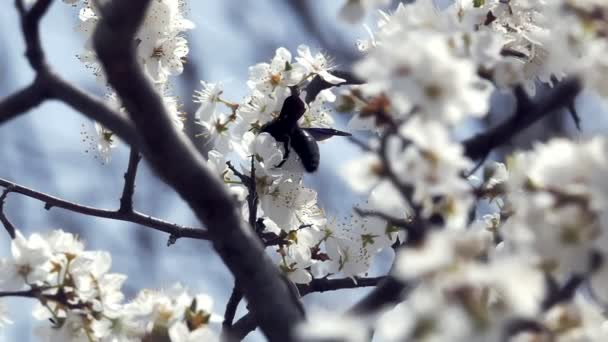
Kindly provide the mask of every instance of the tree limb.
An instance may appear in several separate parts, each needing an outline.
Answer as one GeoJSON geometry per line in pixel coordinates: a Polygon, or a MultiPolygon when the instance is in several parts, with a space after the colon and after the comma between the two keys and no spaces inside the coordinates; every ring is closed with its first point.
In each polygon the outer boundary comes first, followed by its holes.
{"type": "Polygon", "coordinates": [[[258,325],[255,318],[252,313],[248,313],[239,319],[232,327],[230,331],[230,334],[227,341],[240,341],[245,338],[248,334],[252,332],[256,329],[258,325]]]}
{"type": "Polygon", "coordinates": [[[21,114],[26,112],[39,105],[48,98],[42,85],[42,83],[37,80],[32,83],[32,84],[17,92],[3,99],[0,103],[0,124],[1,124],[14,118],[21,114]]]}
{"type": "Polygon", "coordinates": [[[386,276],[379,276],[381,277],[363,278],[358,277],[352,278],[330,279],[322,278],[314,279],[308,284],[297,285],[302,296],[316,292],[322,292],[339,290],[344,289],[349,289],[375,286],[386,278],[386,276]]]}
{"type": "Polygon", "coordinates": [[[252,311],[265,335],[272,341],[292,341],[294,327],[304,319],[297,302],[291,295],[288,286],[283,280],[283,276],[264,251],[264,247],[248,225],[241,219],[239,211],[226,187],[207,167],[205,162],[185,136],[176,131],[158,94],[140,69],[134,48],[134,37],[151,0],[112,1],[104,9],[104,16],[97,26],[93,39],[95,48],[110,83],[116,91],[142,137],[144,155],[161,178],[175,189],[189,204],[197,216],[208,228],[214,248],[234,275],[250,305],[252,311]]]}
{"type": "Polygon", "coordinates": [[[118,211],[127,213],[129,212],[133,212],[133,198],[135,186],[135,181],[137,170],[138,165],[141,158],[140,154],[135,148],[131,148],[130,152],[128,165],[127,170],[124,175],[125,181],[122,194],[120,201],[120,207],[118,211]]]}
{"type": "Polygon", "coordinates": [[[402,282],[391,276],[388,276],[380,282],[376,288],[360,301],[353,306],[349,311],[350,314],[360,315],[364,315],[376,312],[384,307],[388,305],[395,304],[402,300],[404,293],[408,291],[411,287],[411,285],[402,282]]]}
{"type": "Polygon", "coordinates": [[[0,186],[10,189],[10,192],[19,193],[28,197],[36,199],[45,203],[45,209],[49,210],[53,207],[61,208],[70,211],[90,216],[98,217],[122,221],[135,223],[160,231],[170,234],[176,237],[185,237],[205,240],[209,239],[209,235],[206,230],[198,228],[185,227],[143,214],[135,211],[129,212],[125,212],[101,209],[90,207],[67,201],[14,183],[0,177],[0,186]]]}
{"type": "Polygon", "coordinates": [[[235,282],[231,295],[227,303],[224,316],[224,320],[222,324],[222,340],[230,339],[232,332],[231,332],[234,319],[238,306],[243,296],[243,295],[239,288],[237,283],[235,282]]]}
{"type": "Polygon", "coordinates": [[[508,119],[502,123],[486,132],[474,136],[462,142],[465,150],[465,155],[474,160],[483,158],[489,154],[493,149],[502,145],[519,133],[544,117],[562,108],[568,108],[572,104],[579,93],[582,89],[582,83],[576,78],[569,78],[557,84],[546,96],[542,97],[539,101],[533,102],[528,99],[526,95],[519,92],[517,108],[514,114],[508,119]]]}
{"type": "Polygon", "coordinates": [[[50,6],[53,0],[38,0],[28,12],[25,7],[23,0],[15,0],[16,7],[20,17],[23,34],[26,46],[26,57],[32,67],[36,72],[36,78],[31,85],[5,98],[0,104],[0,124],[4,123],[42,103],[44,100],[55,99],[62,101],[74,109],[83,113],[107,127],[112,127],[114,132],[131,145],[139,146],[138,136],[131,122],[125,117],[109,108],[103,101],[99,100],[70,84],[54,73],[46,63],[39,36],[39,22],[50,6]]]}
{"type": "Polygon", "coordinates": [[[15,239],[16,235],[16,230],[14,226],[9,220],[6,216],[5,212],[4,211],[4,206],[7,196],[11,191],[11,187],[6,187],[8,188],[5,188],[0,197],[0,222],[1,222],[11,238],[11,239],[15,239]]]}

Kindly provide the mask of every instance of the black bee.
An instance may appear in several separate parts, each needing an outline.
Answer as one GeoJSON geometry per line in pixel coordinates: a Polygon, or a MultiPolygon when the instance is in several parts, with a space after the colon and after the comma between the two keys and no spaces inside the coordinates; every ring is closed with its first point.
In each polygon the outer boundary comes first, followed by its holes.
{"type": "Polygon", "coordinates": [[[290,146],[299,156],[304,167],[307,172],[315,172],[319,166],[320,156],[319,148],[317,142],[335,136],[350,136],[350,133],[345,132],[330,128],[303,128],[298,126],[298,121],[304,114],[306,110],[306,105],[299,96],[299,91],[294,87],[291,94],[284,102],[279,116],[270,122],[261,127],[260,132],[266,132],[273,136],[276,140],[284,144],[285,154],[283,159],[276,167],[282,166],[288,159],[290,150],[290,146]]]}

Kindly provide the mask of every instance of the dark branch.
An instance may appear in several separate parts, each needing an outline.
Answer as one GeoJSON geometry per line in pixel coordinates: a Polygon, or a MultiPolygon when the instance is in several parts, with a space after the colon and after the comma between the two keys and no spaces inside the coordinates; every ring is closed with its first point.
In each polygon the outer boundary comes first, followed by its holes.
{"type": "Polygon", "coordinates": [[[50,210],[53,206],[85,215],[110,219],[134,223],[167,233],[179,238],[184,237],[207,240],[210,236],[206,230],[198,228],[185,227],[143,214],[135,211],[126,213],[122,212],[95,208],[78,204],[60,199],[56,197],[40,192],[31,189],[17,184],[4,179],[0,178],[0,186],[10,188],[10,192],[18,193],[36,199],[45,203],[45,209],[50,210]]]}
{"type": "Polygon", "coordinates": [[[374,217],[379,218],[396,227],[402,228],[406,230],[410,229],[413,221],[393,217],[385,213],[379,211],[373,210],[366,210],[356,207],[355,206],[354,210],[356,214],[362,217],[374,217]]]}
{"type": "Polygon", "coordinates": [[[369,294],[356,304],[349,310],[349,313],[357,315],[364,315],[377,312],[381,309],[388,305],[393,305],[402,300],[403,296],[411,287],[411,286],[398,280],[390,276],[382,280],[375,289],[370,292],[369,294]]]}
{"type": "MultiPolygon", "coordinates": [[[[303,285],[298,285],[298,289],[303,297],[311,293],[320,292],[331,291],[343,289],[369,287],[376,286],[388,278],[385,275],[380,277],[366,278],[355,278],[356,282],[349,278],[335,279],[313,279],[311,283],[303,285]]],[[[248,313],[236,322],[231,328],[228,341],[240,341],[257,327],[255,319],[251,313],[248,313]]]]}
{"type": "Polygon", "coordinates": [[[107,127],[112,127],[114,132],[131,145],[139,146],[138,136],[132,124],[127,118],[112,110],[104,103],[63,80],[58,75],[54,74],[46,63],[43,51],[41,47],[39,32],[39,22],[50,6],[52,0],[38,0],[28,12],[22,0],[15,0],[16,6],[21,20],[21,24],[26,46],[26,56],[32,67],[36,72],[36,77],[33,83],[24,89],[4,99],[0,104],[0,125],[33,108],[48,99],[54,99],[61,100],[74,109],[83,113],[107,127]]]}
{"type": "Polygon", "coordinates": [[[39,23],[51,4],[52,0],[37,0],[29,11],[25,7],[24,0],[16,0],[15,4],[21,18],[21,25],[25,40],[26,50],[26,57],[32,68],[38,72],[40,72],[47,69],[45,58],[41,45],[39,31],[39,23]]]}
{"type": "Polygon", "coordinates": [[[40,290],[31,289],[30,290],[10,291],[0,291],[0,298],[5,297],[14,297],[33,298],[38,298],[40,295],[40,290]]]}
{"type": "Polygon", "coordinates": [[[6,187],[8,188],[5,188],[0,197],[0,221],[3,225],[11,238],[11,239],[15,239],[16,235],[16,230],[14,226],[9,220],[6,215],[4,211],[4,206],[7,196],[11,191],[11,187],[6,187]]]}
{"type": "Polygon", "coordinates": [[[585,281],[586,277],[579,275],[572,275],[561,287],[556,284],[553,286],[549,286],[549,290],[547,295],[545,299],[543,300],[542,305],[543,310],[547,311],[555,305],[571,300],[573,298],[581,284],[585,281]]]}
{"type": "Polygon", "coordinates": [[[474,136],[462,142],[465,149],[465,155],[472,159],[478,159],[483,158],[489,154],[493,149],[504,144],[519,133],[544,117],[560,109],[570,107],[582,88],[581,81],[575,78],[571,78],[565,80],[558,84],[537,102],[533,102],[519,94],[516,111],[513,116],[501,124],[486,132],[474,136]]]}
{"type": "Polygon", "coordinates": [[[257,188],[256,173],[254,161],[255,161],[255,157],[253,154],[251,157],[250,171],[249,184],[247,184],[248,192],[247,200],[248,204],[249,216],[249,223],[252,228],[258,233],[256,224],[257,218],[258,199],[257,188]]]}
{"type": "Polygon", "coordinates": [[[384,280],[387,276],[380,276],[382,277],[364,278],[355,277],[354,279],[349,278],[333,279],[328,279],[324,278],[318,279],[314,279],[308,284],[298,285],[299,292],[303,296],[310,293],[332,291],[344,289],[349,289],[376,286],[380,281],[384,280]]]}
{"type": "Polygon", "coordinates": [[[103,18],[97,26],[93,39],[96,52],[103,66],[110,84],[116,91],[142,137],[144,155],[158,175],[178,192],[191,207],[199,219],[208,227],[213,246],[235,277],[264,333],[272,341],[292,341],[293,328],[304,319],[297,300],[293,298],[287,284],[283,281],[281,273],[264,251],[264,247],[248,225],[242,220],[237,206],[222,181],[208,169],[204,160],[182,133],[177,132],[168,115],[161,99],[140,68],[135,52],[134,37],[151,0],[132,0],[107,3],[103,18]]]}
{"type": "Polygon", "coordinates": [[[27,87],[3,99],[0,103],[0,124],[10,120],[22,114],[39,105],[48,98],[42,85],[42,83],[37,80],[27,87]]]}
{"type": "Polygon", "coordinates": [[[135,148],[131,148],[130,152],[128,165],[127,170],[124,175],[125,181],[122,194],[120,201],[120,206],[119,211],[121,212],[128,213],[133,211],[133,198],[135,186],[135,181],[137,170],[138,165],[141,158],[140,154],[135,148]]]}
{"type": "Polygon", "coordinates": [[[227,341],[240,341],[244,339],[248,334],[252,332],[256,329],[258,325],[255,318],[251,312],[242,317],[232,326],[229,337],[227,341]]]}
{"type": "Polygon", "coordinates": [[[239,288],[236,282],[230,297],[227,303],[224,316],[224,320],[222,324],[222,334],[224,340],[229,336],[233,336],[231,330],[236,312],[239,304],[243,296],[243,295],[239,288]]]}
{"type": "Polygon", "coordinates": [[[363,84],[365,82],[354,75],[348,71],[334,70],[331,74],[346,80],[346,81],[337,85],[327,82],[317,75],[311,81],[306,87],[306,95],[305,102],[310,103],[315,100],[316,96],[322,91],[329,88],[336,86],[351,85],[363,84]]]}
{"type": "Polygon", "coordinates": [[[50,93],[51,98],[61,101],[77,111],[100,123],[107,128],[111,128],[111,131],[116,134],[124,141],[132,146],[136,147],[141,151],[144,147],[140,141],[139,135],[131,121],[126,117],[120,113],[111,109],[108,105],[101,100],[94,97],[67,82],[55,74],[49,73],[42,78],[46,83],[45,87],[50,93]]]}

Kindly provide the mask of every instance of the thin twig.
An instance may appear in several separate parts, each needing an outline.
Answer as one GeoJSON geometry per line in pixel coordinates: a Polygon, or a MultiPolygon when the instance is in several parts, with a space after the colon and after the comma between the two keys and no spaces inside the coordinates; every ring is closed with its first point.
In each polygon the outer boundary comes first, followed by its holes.
{"type": "Polygon", "coordinates": [[[0,291],[0,298],[3,297],[15,297],[34,298],[38,298],[40,295],[40,290],[36,289],[29,289],[31,290],[10,291],[0,291]]]}
{"type": "Polygon", "coordinates": [[[329,279],[324,278],[318,279],[313,279],[310,283],[298,285],[299,292],[303,296],[311,293],[320,292],[332,291],[344,289],[350,289],[376,286],[380,282],[386,278],[386,276],[381,276],[379,277],[363,278],[359,277],[351,278],[329,279]]]}
{"type": "Polygon", "coordinates": [[[227,341],[240,341],[244,339],[248,334],[252,332],[256,329],[258,325],[256,320],[253,314],[250,311],[249,313],[240,318],[232,327],[230,331],[229,337],[227,341]]]}
{"type": "Polygon", "coordinates": [[[133,198],[135,186],[135,181],[137,170],[138,165],[141,158],[140,154],[136,148],[131,148],[130,152],[128,165],[127,170],[124,175],[125,181],[122,194],[120,201],[120,207],[118,211],[125,213],[133,212],[133,198]]]}
{"type": "Polygon", "coordinates": [[[248,190],[248,196],[247,198],[249,214],[249,222],[252,228],[258,233],[257,224],[256,226],[257,216],[258,199],[257,188],[256,171],[254,162],[255,160],[255,155],[251,155],[251,163],[250,168],[251,168],[249,180],[249,184],[247,184],[248,190]]]}
{"type": "Polygon", "coordinates": [[[13,187],[9,187],[5,188],[0,197],[0,221],[3,225],[11,238],[11,239],[15,239],[16,235],[16,229],[12,223],[10,221],[6,215],[4,211],[4,206],[7,196],[11,191],[13,187]]]}
{"type": "Polygon", "coordinates": [[[349,310],[349,313],[357,315],[365,315],[376,312],[388,305],[395,304],[402,300],[403,296],[411,287],[411,286],[391,276],[389,276],[382,280],[375,289],[372,290],[369,294],[356,304],[349,310]]]}
{"type": "Polygon", "coordinates": [[[369,145],[369,144],[359,139],[353,135],[345,137],[349,140],[349,141],[358,147],[363,151],[368,152],[375,152],[369,145]]]}
{"type": "Polygon", "coordinates": [[[232,292],[227,303],[224,316],[224,320],[222,324],[222,331],[223,339],[227,339],[227,336],[232,335],[231,330],[236,312],[239,304],[243,296],[242,292],[239,288],[237,283],[235,282],[232,292]]]}
{"type": "Polygon", "coordinates": [[[356,207],[355,206],[354,210],[356,214],[362,217],[375,217],[381,219],[394,226],[407,230],[411,228],[411,220],[397,218],[382,212],[374,210],[367,210],[356,207]]]}
{"type": "Polygon", "coordinates": [[[179,238],[184,237],[205,240],[209,239],[208,231],[200,228],[187,227],[172,223],[141,213],[134,211],[125,213],[125,212],[101,209],[82,205],[64,200],[17,184],[4,179],[0,178],[0,186],[7,188],[10,187],[11,192],[19,193],[28,197],[36,199],[45,203],[45,209],[49,210],[54,207],[60,208],[85,215],[110,219],[134,223],[167,233],[179,238]]]}

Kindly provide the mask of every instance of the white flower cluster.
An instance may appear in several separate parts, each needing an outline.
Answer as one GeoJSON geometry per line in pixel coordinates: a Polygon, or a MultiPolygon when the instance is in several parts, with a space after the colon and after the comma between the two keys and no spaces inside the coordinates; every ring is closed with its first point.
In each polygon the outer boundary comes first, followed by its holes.
{"type": "MultiPolygon", "coordinates": [[[[534,96],[537,82],[551,85],[572,74],[601,95],[608,95],[608,86],[602,72],[607,69],[608,2],[597,0],[457,0],[441,10],[430,0],[419,0],[407,5],[402,4],[391,14],[381,12],[376,30],[357,44],[364,55],[354,66],[355,75],[366,83],[344,89],[339,102],[330,88],[306,105],[299,127],[332,127],[331,102],[356,113],[348,127],[381,133],[373,136],[361,157],[344,166],[344,176],[353,189],[370,197],[347,222],[328,218],[317,202],[317,192],[304,186],[301,157],[261,128],[276,119],[295,88],[304,89],[316,77],[336,86],[346,81],[333,75],[330,58],[301,44],[296,55],[280,47],[270,61],[250,67],[248,85],[250,92],[241,102],[226,101],[222,83],[203,83],[194,100],[201,104],[196,114],[209,145],[208,165],[226,183],[242,205],[243,220],[249,220],[251,179],[256,191],[256,229],[275,238],[266,242],[280,269],[295,283],[308,283],[315,278],[365,275],[379,251],[400,244],[391,276],[412,285],[408,300],[377,317],[347,317],[333,325],[311,321],[303,337],[367,341],[370,326],[381,341],[603,341],[608,339],[608,324],[598,303],[608,303],[608,245],[604,210],[608,198],[604,178],[608,168],[608,150],[604,136],[576,143],[561,139],[538,145],[531,152],[515,155],[507,165],[497,164],[487,168],[479,185],[464,176],[474,166],[452,134],[453,128],[468,118],[482,118],[489,110],[491,92],[520,85],[534,96]],[[473,220],[479,202],[493,210],[480,220],[473,220]],[[582,282],[588,282],[590,297],[573,293],[582,282]],[[238,160],[236,168],[226,161],[238,160]]],[[[13,244],[13,261],[4,261],[1,286],[21,288],[26,285],[45,298],[43,311],[61,328],[101,339],[105,334],[137,331],[140,337],[161,331],[177,341],[206,336],[211,315],[209,298],[191,298],[180,288],[177,295],[143,292],[132,304],[123,304],[119,288],[124,279],[108,273],[110,258],[99,253],[55,251],[53,239],[34,236],[27,240],[20,236],[13,244]],[[86,275],[78,274],[85,264],[86,275]]],[[[163,92],[169,76],[179,74],[188,48],[180,33],[193,27],[183,16],[183,3],[176,0],[155,0],[137,37],[141,66],[163,92]]],[[[387,3],[382,0],[348,0],[341,14],[348,21],[358,20],[367,8],[387,3]]],[[[100,17],[96,7],[85,1],[65,1],[82,4],[80,30],[89,34],[100,17]]],[[[97,129],[107,141],[98,148],[107,152],[114,146],[113,133],[97,129]]],[[[80,58],[98,71],[93,50],[88,47],[80,58]]],[[[172,113],[178,113],[176,99],[166,96],[166,104],[172,113]]]]}
{"type": "MultiPolygon", "coordinates": [[[[373,256],[396,240],[398,233],[381,220],[353,218],[352,222],[339,223],[328,219],[317,203],[317,192],[303,185],[303,168],[298,155],[292,150],[283,166],[277,167],[286,155],[285,146],[268,133],[260,132],[261,127],[278,116],[287,97],[291,95],[291,86],[298,86],[303,89],[315,75],[332,84],[338,84],[345,81],[331,74],[332,63],[324,54],[311,52],[309,47],[303,45],[298,48],[298,55],[294,59],[287,49],[279,48],[270,62],[251,66],[248,84],[251,92],[241,103],[233,103],[222,98],[223,84],[202,82],[204,88],[195,94],[195,98],[201,105],[196,114],[209,133],[207,137],[214,149],[209,153],[209,164],[242,201],[244,220],[249,216],[249,209],[245,200],[248,189],[226,166],[227,155],[233,151],[239,159],[244,173],[249,175],[253,155],[256,180],[256,190],[259,201],[257,216],[263,219],[266,233],[275,233],[282,241],[272,252],[281,268],[295,283],[309,283],[314,277],[337,276],[355,276],[367,272],[373,256]],[[223,113],[217,104],[222,104],[229,112],[223,113]]],[[[336,100],[331,90],[324,90],[309,104],[298,124],[302,127],[329,128],[333,122],[328,104],[336,100]]]]}
{"type": "MultiPolygon", "coordinates": [[[[185,18],[187,8],[185,0],[155,0],[151,2],[143,22],[135,36],[139,61],[146,74],[162,96],[167,111],[179,130],[183,129],[182,115],[179,109],[180,105],[177,97],[171,95],[169,77],[181,74],[189,49],[183,33],[194,28],[194,24],[189,20],[185,18]]],[[[79,23],[76,30],[84,35],[86,40],[84,50],[77,56],[93,73],[101,84],[107,86],[105,76],[92,45],[92,38],[96,25],[102,17],[102,12],[97,6],[95,1],[87,0],[64,0],[64,2],[76,6],[80,6],[79,23]]],[[[116,136],[111,132],[95,123],[95,129],[87,136],[87,140],[91,139],[102,163],[106,164],[110,161],[112,149],[118,146],[116,136]]],[[[110,90],[107,103],[111,108],[121,111],[122,106],[117,96],[110,90]]]]}
{"type": "MultiPolygon", "coordinates": [[[[35,319],[45,322],[36,331],[41,341],[128,342],[157,340],[180,342],[200,340],[217,341],[216,333],[209,327],[210,321],[218,321],[212,311],[212,299],[206,295],[191,296],[180,284],[162,292],[143,290],[131,302],[125,303],[121,288],[127,276],[110,272],[111,256],[106,252],[85,250],[82,242],[72,234],[57,229],[46,235],[33,234],[26,239],[19,231],[11,244],[11,257],[0,260],[0,291],[7,296],[13,293],[34,298],[39,301],[33,313],[35,319]]],[[[0,323],[9,323],[1,310],[0,323]]]]}
{"type": "Polygon", "coordinates": [[[408,222],[409,215],[418,215],[427,222],[424,238],[410,242],[409,229],[397,254],[392,275],[411,286],[407,300],[378,316],[342,319],[323,317],[336,323],[333,327],[312,320],[302,328],[303,339],[322,337],[355,342],[370,339],[365,330],[372,328],[378,341],[604,341],[608,339],[608,321],[603,307],[608,301],[608,228],[605,211],[608,194],[605,178],[608,166],[608,143],[604,136],[577,142],[559,138],[536,146],[531,152],[515,154],[508,163],[488,166],[480,183],[464,177],[474,164],[463,155],[463,146],[451,138],[450,130],[468,116],[481,117],[488,111],[491,91],[521,85],[533,96],[538,81],[551,86],[568,75],[577,76],[602,96],[607,92],[602,72],[607,64],[606,43],[608,5],[605,1],[535,0],[457,0],[442,10],[429,0],[419,0],[407,5],[401,4],[393,14],[382,13],[376,32],[358,43],[365,56],[354,67],[356,74],[368,82],[342,92],[339,106],[359,112],[350,122],[350,128],[382,132],[383,139],[371,138],[368,151],[344,167],[344,176],[354,190],[368,194],[371,211],[408,222]],[[492,211],[479,220],[473,220],[478,202],[492,211]],[[588,296],[575,289],[587,283],[588,296]]]}

